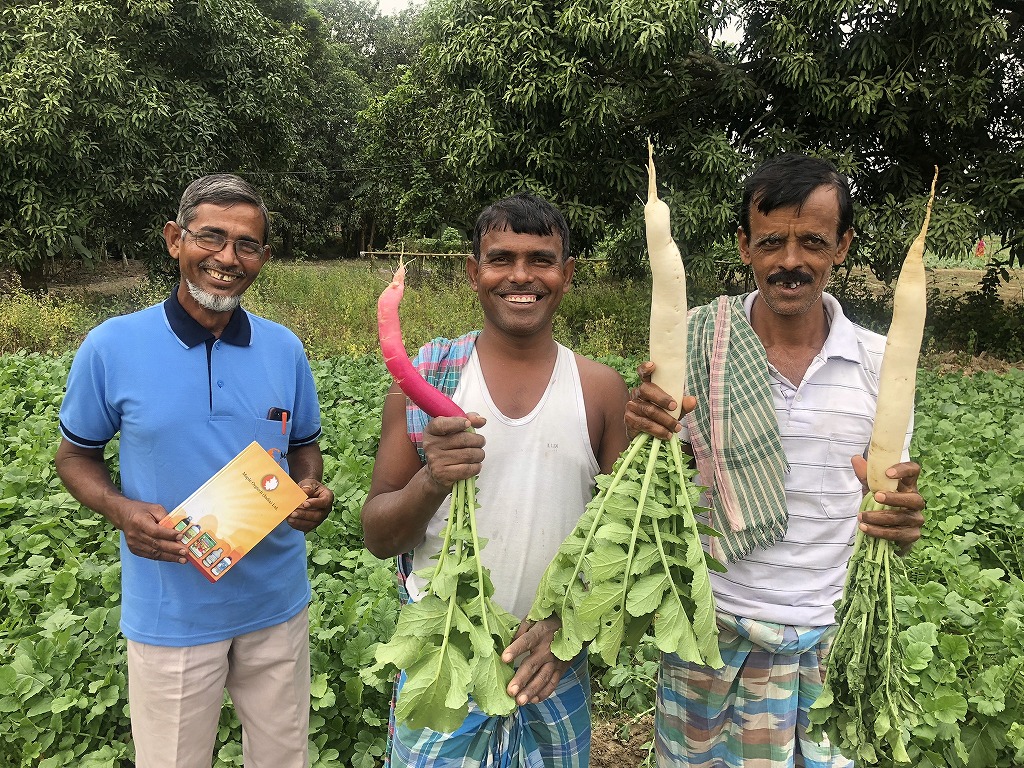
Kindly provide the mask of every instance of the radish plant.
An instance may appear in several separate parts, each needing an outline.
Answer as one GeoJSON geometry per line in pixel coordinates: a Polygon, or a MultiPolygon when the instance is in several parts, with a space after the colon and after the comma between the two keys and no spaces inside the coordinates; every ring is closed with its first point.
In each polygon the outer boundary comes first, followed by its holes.
{"type": "MultiPolygon", "coordinates": [[[[906,580],[906,565],[894,550],[893,542],[868,536],[858,529],[842,598],[835,613],[838,629],[832,644],[822,693],[810,709],[811,732],[819,739],[826,734],[830,742],[860,766],[911,761],[906,746],[921,709],[913,697],[912,680],[906,666],[894,600],[906,580]]],[[[862,502],[861,511],[887,509],[873,498],[875,493],[897,491],[898,481],[887,477],[886,470],[900,461],[914,403],[917,366],[926,312],[926,284],[923,254],[938,173],[936,169],[921,231],[909,249],[895,289],[893,317],[882,362],[876,415],[869,448],[867,477],[869,492],[862,502]]]]}
{"type": "MultiPolygon", "coordinates": [[[[479,553],[483,545],[477,531],[475,478],[458,481],[452,488],[449,515],[436,565],[423,574],[429,582],[421,600],[403,605],[393,639],[377,648],[375,670],[392,666],[407,675],[395,709],[396,720],[416,729],[425,727],[436,731],[453,732],[461,725],[468,713],[470,695],[482,711],[490,715],[507,715],[515,709],[515,701],[506,692],[513,675],[512,667],[501,660],[501,651],[511,642],[518,620],[491,600],[494,590],[479,553]]],[[[411,364],[402,341],[397,309],[404,292],[405,266],[401,265],[378,301],[378,326],[382,351],[388,371],[405,394],[429,416],[467,416],[456,403],[426,382],[411,364]]]]}
{"type": "MultiPolygon", "coordinates": [[[[621,645],[635,646],[652,625],[655,642],[660,651],[675,653],[686,660],[718,667],[722,666],[708,567],[722,569],[702,548],[700,535],[715,533],[696,521],[700,490],[690,482],[694,474],[675,437],[666,442],[643,433],[635,437],[609,474],[597,477],[597,493],[543,575],[529,618],[536,621],[556,614],[563,622],[552,643],[553,654],[566,661],[575,657],[588,642],[608,665],[615,665],[621,645]]],[[[658,198],[652,148],[649,141],[649,190],[644,212],[653,280],[650,331],[650,357],[656,364],[655,381],[681,405],[685,385],[687,314],[685,275],[679,251],[671,237],[669,207],[658,198]]]]}

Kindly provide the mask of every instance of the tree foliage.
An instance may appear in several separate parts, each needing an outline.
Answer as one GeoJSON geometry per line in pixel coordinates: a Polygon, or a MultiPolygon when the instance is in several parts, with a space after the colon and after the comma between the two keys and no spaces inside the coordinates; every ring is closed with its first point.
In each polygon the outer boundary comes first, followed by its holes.
{"type": "Polygon", "coordinates": [[[37,273],[66,257],[102,258],[119,253],[163,259],[158,230],[175,209],[181,190],[195,177],[215,171],[239,172],[261,187],[273,212],[285,257],[301,245],[316,249],[333,236],[350,252],[358,248],[365,219],[360,166],[366,164],[355,117],[372,92],[387,89],[416,48],[413,13],[384,18],[368,0],[323,0],[318,11],[306,0],[81,0],[17,0],[0,11],[0,263],[37,273]]]}
{"type": "Polygon", "coordinates": [[[383,91],[397,83],[403,69],[418,55],[421,43],[418,11],[409,8],[395,15],[381,15],[376,0],[310,0],[313,6],[327,21],[329,40],[349,49],[354,57],[356,70],[365,81],[378,91],[383,91]]]}
{"type": "Polygon", "coordinates": [[[315,10],[306,8],[303,17],[289,26],[302,43],[303,61],[296,78],[298,105],[282,119],[290,134],[290,144],[281,148],[282,157],[278,169],[270,164],[256,165],[249,174],[264,192],[271,207],[277,214],[275,222],[282,239],[279,255],[288,258],[320,248],[331,238],[339,239],[342,249],[354,250],[351,222],[359,217],[353,189],[359,180],[351,159],[360,152],[355,117],[368,95],[368,85],[358,71],[361,59],[346,46],[335,42],[330,38],[331,22],[315,10]]]}
{"type": "MultiPolygon", "coordinates": [[[[418,134],[411,130],[401,109],[388,110],[389,130],[381,131],[376,105],[382,102],[407,105],[409,97],[403,82],[409,67],[418,57],[422,36],[418,12],[409,9],[395,16],[382,16],[373,0],[313,0],[327,20],[329,39],[353,53],[354,67],[365,83],[364,97],[347,123],[353,137],[351,151],[341,156],[348,204],[341,222],[349,235],[348,253],[381,247],[397,231],[410,229],[410,219],[415,220],[418,214],[405,215],[410,206],[402,201],[408,190],[415,186],[415,169],[421,165],[422,151],[418,134]]],[[[419,174],[430,187],[441,180],[428,172],[419,174]]],[[[430,231],[429,227],[414,227],[419,231],[430,231]]],[[[421,206],[412,205],[417,212],[421,206]]]]}
{"type": "Polygon", "coordinates": [[[191,178],[212,170],[275,166],[292,140],[285,115],[296,106],[296,77],[300,63],[298,45],[250,4],[225,0],[191,0],[173,3],[162,0],[84,0],[72,3],[49,0],[18,0],[0,11],[0,202],[0,259],[24,269],[76,250],[81,254],[126,249],[149,238],[173,209],[173,200],[191,178]]]}
{"type": "Polygon", "coordinates": [[[440,99],[420,119],[426,145],[449,162],[475,208],[503,194],[529,188],[558,202],[585,250],[591,248],[609,227],[635,206],[637,191],[642,189],[645,138],[652,134],[668,157],[658,163],[694,183],[678,186],[670,202],[690,241],[702,239],[730,216],[719,189],[734,184],[740,167],[727,138],[723,117],[731,111],[745,75],[727,64],[735,58],[728,50],[711,45],[709,34],[718,23],[715,8],[682,0],[573,0],[569,2],[446,0],[430,7],[424,70],[434,76],[440,99]]]}
{"type": "Polygon", "coordinates": [[[934,164],[941,166],[941,195],[929,241],[937,248],[969,247],[980,233],[999,232],[1016,260],[1021,258],[1024,203],[1022,168],[1020,16],[987,0],[882,0],[867,5],[845,0],[437,0],[428,6],[423,66],[413,69],[419,89],[436,95],[415,123],[430,154],[443,158],[465,192],[464,203],[475,208],[498,196],[528,187],[557,201],[587,249],[616,227],[632,233],[615,241],[637,261],[636,193],[642,188],[643,141],[651,135],[657,146],[680,243],[696,257],[733,234],[739,177],[756,162],[781,151],[802,150],[828,156],[853,178],[860,217],[859,257],[883,278],[890,278],[917,225],[934,164]],[[738,43],[723,39],[725,21],[739,22],[738,43]]]}
{"type": "Polygon", "coordinates": [[[583,250],[611,256],[619,273],[641,270],[642,238],[636,196],[643,190],[644,140],[653,138],[679,241],[691,265],[713,266],[730,256],[740,178],[759,160],[784,150],[802,150],[830,157],[853,178],[859,219],[853,257],[889,280],[920,220],[933,165],[940,166],[940,192],[928,244],[940,252],[966,251],[980,236],[997,235],[990,278],[1024,257],[1024,16],[1019,0],[570,0],[429,0],[425,10],[384,17],[371,0],[11,0],[0,11],[0,261],[27,270],[67,256],[139,255],[152,241],[185,183],[201,173],[225,169],[251,175],[272,203],[285,252],[317,252],[330,239],[337,253],[351,254],[400,234],[436,235],[449,225],[466,232],[483,204],[528,187],[561,205],[583,250]]]}
{"type": "Polygon", "coordinates": [[[406,70],[400,82],[386,92],[374,97],[359,115],[362,156],[366,165],[375,169],[365,176],[359,191],[362,204],[378,225],[387,231],[437,237],[451,224],[464,233],[471,229],[475,212],[456,169],[449,163],[439,147],[424,139],[424,119],[437,112],[439,91],[433,87],[428,73],[422,72],[426,65],[421,61],[415,64],[416,71],[406,70]]]}
{"type": "Polygon", "coordinates": [[[865,4],[848,0],[755,0],[740,6],[746,29],[741,49],[744,65],[759,89],[737,124],[758,156],[773,151],[779,133],[782,145],[813,149],[823,147],[841,156],[857,188],[862,258],[881,278],[892,278],[922,219],[924,200],[935,165],[940,168],[940,190],[928,244],[933,250],[967,250],[982,234],[999,233],[1015,259],[1024,263],[1024,138],[1020,116],[1021,16],[991,0],[919,0],[865,4]]]}

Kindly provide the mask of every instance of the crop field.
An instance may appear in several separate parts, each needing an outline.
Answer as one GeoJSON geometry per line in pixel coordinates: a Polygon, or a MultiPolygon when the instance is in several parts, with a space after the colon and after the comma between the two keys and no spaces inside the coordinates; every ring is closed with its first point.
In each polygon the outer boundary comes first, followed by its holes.
{"type": "MultiPolygon", "coordinates": [[[[910,755],[914,766],[1010,766],[1024,764],[1024,548],[1019,533],[1024,526],[1024,372],[1014,369],[1005,374],[984,373],[968,376],[921,372],[913,455],[923,465],[922,490],[928,502],[926,536],[909,557],[911,579],[896,596],[922,718],[911,734],[910,755]]],[[[11,768],[120,767],[131,758],[123,642],[117,630],[119,581],[117,536],[108,523],[73,500],[55,474],[51,460],[58,440],[57,415],[70,356],[0,355],[0,605],[0,764],[11,768]]],[[[386,736],[390,682],[367,675],[376,645],[392,633],[398,611],[391,566],[362,550],[359,516],[376,448],[380,408],[388,380],[378,359],[368,356],[332,358],[313,362],[322,398],[326,479],[338,497],[332,517],[307,538],[314,598],[311,608],[313,707],[310,738],[312,766],[379,766],[386,736]]],[[[620,665],[607,669],[595,661],[596,701],[604,714],[623,718],[651,707],[651,653],[620,654],[620,665]]],[[[222,720],[216,756],[217,767],[241,764],[240,727],[228,708],[222,720]]],[[[629,377],[635,362],[618,358],[613,362],[629,377]]],[[[107,452],[116,466],[116,443],[107,452]]]]}

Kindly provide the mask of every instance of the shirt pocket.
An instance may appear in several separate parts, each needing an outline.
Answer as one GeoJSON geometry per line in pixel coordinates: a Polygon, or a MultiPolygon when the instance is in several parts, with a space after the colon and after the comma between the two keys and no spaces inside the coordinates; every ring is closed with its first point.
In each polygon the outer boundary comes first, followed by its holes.
{"type": "Polygon", "coordinates": [[[287,423],[282,433],[282,420],[256,419],[254,438],[278,463],[284,465],[284,460],[287,454],[291,425],[287,423]]]}
{"type": "Polygon", "coordinates": [[[832,433],[829,437],[828,447],[822,473],[822,481],[820,490],[822,507],[826,516],[831,519],[848,519],[856,517],[863,497],[863,488],[854,471],[851,462],[853,456],[864,455],[870,435],[846,433],[832,433]]]}

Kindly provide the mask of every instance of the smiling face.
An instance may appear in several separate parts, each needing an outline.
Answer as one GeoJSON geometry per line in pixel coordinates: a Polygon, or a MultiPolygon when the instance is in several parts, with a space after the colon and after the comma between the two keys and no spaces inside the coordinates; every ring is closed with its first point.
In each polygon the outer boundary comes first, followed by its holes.
{"type": "Polygon", "coordinates": [[[478,296],[487,322],[501,332],[514,336],[529,336],[545,330],[550,331],[552,318],[565,292],[570,287],[574,266],[574,259],[563,260],[562,238],[556,234],[543,236],[517,233],[509,229],[490,229],[480,239],[480,256],[467,261],[467,271],[471,286],[478,296]]]}
{"type": "Polygon", "coordinates": [[[263,243],[265,225],[262,212],[257,206],[245,203],[226,204],[202,203],[195,210],[195,216],[187,225],[187,233],[173,220],[164,226],[164,235],[169,254],[178,261],[181,280],[178,291],[179,300],[188,313],[207,328],[211,322],[222,320],[225,325],[239,299],[258,274],[269,255],[269,248],[264,249],[264,258],[260,260],[244,260],[237,257],[234,248],[234,240],[249,240],[256,243],[263,243]],[[194,234],[213,233],[221,235],[229,240],[220,251],[213,252],[202,248],[196,243],[194,234]]]}
{"type": "Polygon", "coordinates": [[[816,188],[801,205],[776,208],[765,215],[752,203],[749,215],[749,233],[740,228],[738,233],[739,247],[742,262],[752,266],[760,298],[778,316],[802,316],[821,304],[821,297],[833,268],[844,261],[854,234],[853,228],[838,236],[839,209],[837,193],[833,187],[824,185],[816,188]]]}

